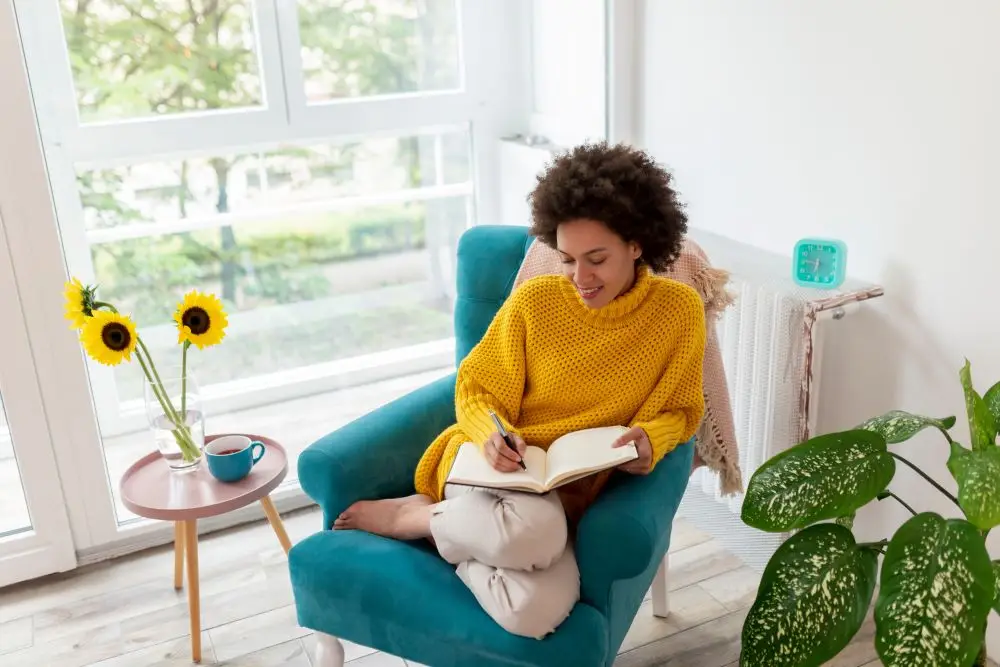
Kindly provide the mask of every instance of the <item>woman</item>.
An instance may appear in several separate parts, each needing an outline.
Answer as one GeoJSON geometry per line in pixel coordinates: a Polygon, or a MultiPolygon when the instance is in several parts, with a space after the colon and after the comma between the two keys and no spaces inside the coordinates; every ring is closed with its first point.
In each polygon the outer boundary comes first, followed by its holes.
{"type": "Polygon", "coordinates": [[[579,576],[568,530],[600,492],[612,471],[592,475],[545,495],[451,485],[445,482],[460,445],[474,441],[497,471],[516,472],[527,444],[544,448],[564,433],[591,427],[625,425],[630,429],[614,445],[635,444],[640,457],[619,467],[625,474],[646,475],[670,451],[693,436],[703,415],[702,366],[705,338],[704,306],[696,291],[681,283],[652,274],[668,267],[678,254],[688,225],[667,173],[642,152],[625,146],[600,143],[582,146],[556,159],[532,192],[533,234],[560,252],[564,266],[563,276],[542,276],[525,282],[502,306],[480,342],[459,366],[456,387],[456,424],[445,430],[426,450],[415,473],[416,495],[407,498],[356,502],[336,520],[334,529],[358,529],[398,539],[431,539],[442,557],[452,564],[488,614],[511,633],[541,639],[566,618],[579,598],[579,576]],[[512,436],[516,451],[507,446],[492,422],[492,411],[512,436]]]}

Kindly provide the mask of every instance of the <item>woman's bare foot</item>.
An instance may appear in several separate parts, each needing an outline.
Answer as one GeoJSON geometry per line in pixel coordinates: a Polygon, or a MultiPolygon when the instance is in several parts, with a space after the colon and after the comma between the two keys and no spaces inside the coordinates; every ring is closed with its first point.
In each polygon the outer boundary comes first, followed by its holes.
{"type": "Polygon", "coordinates": [[[401,540],[413,540],[430,537],[431,500],[428,496],[418,494],[403,498],[369,501],[360,501],[353,504],[334,521],[334,530],[362,530],[370,533],[401,540]]]}

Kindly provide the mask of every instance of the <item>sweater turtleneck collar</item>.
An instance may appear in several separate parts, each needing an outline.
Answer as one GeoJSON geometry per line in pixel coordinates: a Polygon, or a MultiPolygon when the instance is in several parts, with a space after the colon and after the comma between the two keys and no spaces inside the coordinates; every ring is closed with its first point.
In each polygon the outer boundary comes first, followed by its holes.
{"type": "Polygon", "coordinates": [[[637,268],[634,283],[627,291],[618,296],[605,306],[598,308],[593,308],[588,305],[570,279],[564,277],[562,284],[563,293],[571,305],[575,314],[583,321],[588,324],[599,328],[616,328],[624,324],[642,303],[645,299],[654,281],[654,277],[648,266],[641,263],[637,268]]]}

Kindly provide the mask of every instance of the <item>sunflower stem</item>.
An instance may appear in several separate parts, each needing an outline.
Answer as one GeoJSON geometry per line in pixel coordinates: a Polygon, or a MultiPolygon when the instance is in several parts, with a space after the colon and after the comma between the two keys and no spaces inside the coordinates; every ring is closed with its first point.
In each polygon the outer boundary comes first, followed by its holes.
{"type": "MultiPolygon", "coordinates": [[[[148,349],[145,345],[141,337],[137,336],[137,342],[142,351],[145,355],[157,385],[163,393],[164,398],[169,409],[168,416],[171,416],[174,422],[180,418],[170,401],[164,386],[148,349]]],[[[186,427],[186,418],[183,423],[186,427]]]]}
{"type": "Polygon", "coordinates": [[[191,345],[190,341],[185,340],[182,346],[182,367],[181,371],[182,375],[181,380],[181,413],[183,417],[186,426],[187,413],[186,408],[186,395],[187,375],[186,370],[188,349],[191,345]]]}
{"type": "Polygon", "coordinates": [[[167,418],[174,424],[175,428],[171,431],[186,460],[194,460],[198,455],[198,448],[195,444],[187,428],[186,419],[181,423],[179,416],[171,403],[149,352],[139,336],[137,340],[140,349],[135,353],[157,399],[164,411],[167,418]]]}
{"type": "Polygon", "coordinates": [[[108,309],[112,312],[117,314],[118,310],[111,304],[106,302],[94,302],[93,307],[95,309],[99,309],[103,307],[108,309]]]}

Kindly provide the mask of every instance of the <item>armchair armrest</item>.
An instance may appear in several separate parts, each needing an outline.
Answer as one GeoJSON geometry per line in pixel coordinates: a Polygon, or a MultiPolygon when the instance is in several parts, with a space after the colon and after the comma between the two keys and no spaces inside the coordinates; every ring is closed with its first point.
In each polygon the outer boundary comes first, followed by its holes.
{"type": "Polygon", "coordinates": [[[357,500],[405,496],[414,492],[413,476],[417,463],[427,447],[439,433],[455,422],[454,401],[455,374],[452,374],[408,394],[368,414],[325,436],[308,447],[298,458],[298,475],[303,491],[319,504],[324,514],[324,528],[330,528],[336,516],[357,500]]]}
{"type": "Polygon", "coordinates": [[[581,578],[582,599],[606,615],[610,613],[613,584],[617,581],[631,579],[648,571],[651,576],[668,548],[672,523],[689,480],[694,448],[692,441],[680,445],[662,459],[649,475],[621,477],[607,487],[585,514],[579,524],[576,540],[576,552],[581,578]]]}

